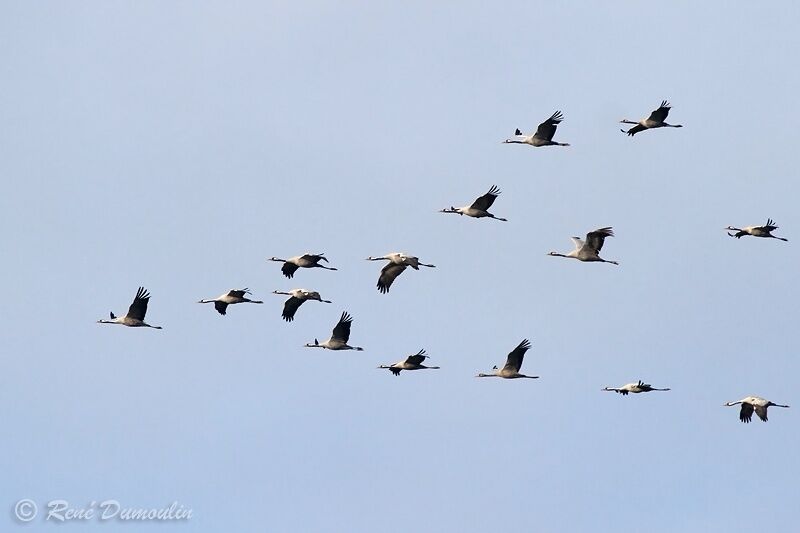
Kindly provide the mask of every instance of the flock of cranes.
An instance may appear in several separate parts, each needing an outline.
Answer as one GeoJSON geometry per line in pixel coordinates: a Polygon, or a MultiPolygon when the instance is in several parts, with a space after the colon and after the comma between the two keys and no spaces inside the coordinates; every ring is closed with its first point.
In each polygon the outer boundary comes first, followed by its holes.
{"type": "MultiPolygon", "coordinates": [[[[618,261],[602,259],[599,255],[607,237],[614,237],[612,227],[603,227],[587,233],[585,239],[572,237],[576,248],[565,254],[552,251],[546,255],[576,259],[583,262],[599,262],[619,265],[618,261]]],[[[409,267],[416,271],[422,267],[435,268],[435,265],[421,262],[418,258],[398,251],[381,256],[367,256],[368,261],[388,261],[378,276],[377,287],[381,294],[387,294],[396,278],[409,267]]],[[[525,144],[536,147],[549,146],[570,146],[570,144],[553,141],[558,125],[565,119],[559,110],[538,126],[536,133],[525,135],[517,128],[514,137],[502,142],[507,143],[525,144]]],[[[100,319],[97,323],[163,329],[144,322],[151,294],[143,287],[139,287],[126,316],[118,317],[111,311],[109,320],[100,319]]],[[[310,348],[363,351],[362,347],[349,345],[353,318],[347,311],[343,311],[328,340],[321,342],[316,338],[303,346],[310,348]]],[[[539,377],[520,373],[525,354],[532,347],[529,339],[523,339],[508,355],[504,367],[493,366],[492,373],[478,373],[475,377],[498,377],[506,379],[535,379],[539,377]]],[[[493,184],[490,189],[468,206],[442,209],[441,213],[452,213],[475,218],[488,218],[505,222],[509,221],[488,212],[502,191],[493,184]]],[[[321,263],[330,263],[323,253],[307,253],[287,259],[272,257],[267,260],[282,263],[281,271],[285,277],[292,279],[299,268],[318,268],[334,271],[338,269],[321,263]]],[[[292,322],[300,306],[309,300],[325,303],[333,303],[322,298],[319,292],[300,288],[287,291],[273,290],[273,294],[290,296],[285,302],[281,317],[287,322],[292,322]]],[[[678,128],[683,126],[665,123],[672,106],[666,100],[645,119],[634,121],[623,119],[621,123],[634,124],[633,128],[620,130],[630,136],[645,130],[665,127],[678,128]]],[[[741,405],[739,419],[746,424],[750,422],[754,411],[762,421],[767,422],[767,409],[771,406],[786,408],[790,406],[775,403],[760,397],[749,396],[741,400],[724,404],[728,406],[741,405]]],[[[262,301],[249,299],[250,291],[245,288],[231,290],[215,298],[198,300],[200,304],[213,303],[218,314],[225,315],[229,305],[244,303],[263,304],[262,301]]],[[[430,356],[422,349],[393,364],[378,366],[397,376],[404,370],[440,369],[440,366],[427,366],[423,364],[430,356]]],[[[738,239],[747,236],[788,240],[771,234],[779,227],[769,217],[763,226],[727,227],[728,235],[738,239]]],[[[624,396],[654,391],[670,391],[670,388],[656,388],[640,380],[620,387],[606,387],[601,390],[616,392],[624,396]]]]}

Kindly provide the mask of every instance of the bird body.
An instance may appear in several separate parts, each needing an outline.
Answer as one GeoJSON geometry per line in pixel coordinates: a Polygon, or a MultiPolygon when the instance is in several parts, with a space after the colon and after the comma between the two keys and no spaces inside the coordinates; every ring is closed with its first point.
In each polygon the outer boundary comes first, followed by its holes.
{"type": "Polygon", "coordinates": [[[449,209],[443,209],[439,212],[448,213],[453,213],[468,216],[474,218],[490,218],[501,221],[507,221],[507,219],[498,217],[488,212],[488,210],[501,192],[497,186],[493,185],[487,193],[479,197],[470,205],[456,208],[451,206],[449,209]]]}
{"type": "Polygon", "coordinates": [[[350,346],[347,344],[349,340],[352,321],[352,317],[347,312],[343,312],[338,323],[334,328],[330,339],[321,343],[315,339],[313,344],[306,344],[305,347],[322,348],[332,350],[351,350],[362,351],[364,348],[350,346]]]}
{"type": "Polygon", "coordinates": [[[273,291],[274,294],[283,295],[288,295],[291,297],[286,300],[282,314],[282,318],[288,322],[294,321],[294,316],[299,307],[307,300],[313,300],[325,303],[332,303],[331,301],[323,300],[318,292],[305,289],[293,289],[288,292],[276,291],[278,290],[273,291]]]}
{"type": "Polygon", "coordinates": [[[606,260],[599,257],[599,253],[603,246],[605,238],[615,236],[611,227],[604,227],[588,233],[585,241],[577,237],[571,237],[575,245],[575,249],[567,254],[563,254],[556,252],[549,252],[547,255],[561,257],[574,258],[584,262],[603,262],[618,265],[617,261],[606,260]]]}
{"type": "Polygon", "coordinates": [[[637,393],[656,391],[669,391],[669,388],[663,388],[661,389],[652,387],[652,386],[640,380],[636,383],[629,383],[618,388],[608,387],[601,390],[606,391],[611,391],[619,393],[623,395],[627,395],[630,393],[639,394],[637,393]]]}
{"type": "Polygon", "coordinates": [[[519,373],[525,354],[531,346],[529,339],[523,339],[523,341],[513,350],[508,355],[506,363],[501,370],[496,366],[493,367],[494,372],[490,374],[480,373],[475,377],[499,377],[507,379],[526,378],[537,380],[538,376],[530,376],[519,373]]]}
{"type": "Polygon", "coordinates": [[[671,108],[670,104],[665,99],[659,108],[651,112],[648,118],[637,121],[632,121],[625,119],[621,120],[620,123],[632,124],[636,125],[628,130],[621,129],[620,131],[630,136],[632,136],[639,132],[649,129],[653,129],[663,127],[668,127],[681,128],[683,125],[672,125],[664,122],[668,115],[671,108]]]}
{"type": "Polygon", "coordinates": [[[102,319],[97,321],[98,323],[111,324],[119,324],[130,327],[147,327],[155,329],[162,329],[162,326],[151,326],[144,321],[150,296],[149,292],[143,287],[139,287],[133,302],[129,307],[128,313],[123,317],[117,317],[112,311],[110,314],[110,319],[106,320],[102,319]]]}
{"type": "Polygon", "coordinates": [[[525,144],[537,147],[554,145],[561,146],[570,146],[570,144],[556,142],[552,140],[557,128],[558,124],[563,121],[563,116],[560,111],[556,111],[552,116],[539,125],[536,132],[530,135],[523,135],[520,130],[516,128],[514,137],[503,141],[505,143],[525,144]]]}
{"type": "Polygon", "coordinates": [[[210,299],[203,299],[197,302],[200,303],[213,303],[216,310],[222,315],[226,315],[226,312],[228,305],[243,303],[263,304],[262,301],[251,300],[243,295],[247,294],[251,294],[248,288],[242,289],[232,289],[216,298],[210,299]]]}
{"type": "Polygon", "coordinates": [[[425,355],[425,350],[423,349],[417,353],[409,356],[404,360],[390,365],[382,365],[377,368],[388,369],[396,376],[398,376],[402,370],[438,369],[441,367],[435,366],[426,366],[421,363],[430,356],[425,355]]]}
{"type": "Polygon", "coordinates": [[[760,397],[750,396],[738,401],[725,403],[724,406],[732,406],[741,404],[740,416],[739,417],[741,422],[748,423],[752,420],[752,415],[754,411],[763,422],[768,422],[767,411],[768,407],[772,406],[784,408],[789,408],[788,405],[777,404],[760,397]]]}
{"type": "Polygon", "coordinates": [[[328,260],[323,253],[316,254],[306,253],[305,254],[287,259],[282,259],[275,257],[268,259],[270,261],[282,262],[284,263],[281,269],[283,274],[288,278],[292,278],[295,272],[300,268],[321,268],[329,270],[337,270],[337,268],[327,266],[320,264],[320,261],[328,262],[328,260]]]}
{"type": "Polygon", "coordinates": [[[420,266],[435,268],[435,265],[423,263],[419,261],[418,257],[407,255],[401,252],[394,252],[381,256],[369,256],[367,260],[375,261],[388,260],[388,264],[382,268],[377,284],[379,291],[384,294],[388,293],[389,289],[396,278],[408,267],[418,270],[420,266]]]}
{"type": "Polygon", "coordinates": [[[743,236],[750,236],[766,238],[772,238],[784,241],[789,241],[786,238],[774,236],[771,232],[779,228],[777,227],[772,219],[768,218],[767,223],[762,226],[751,226],[742,228],[738,228],[730,226],[724,228],[729,231],[728,235],[737,239],[743,236]],[[730,231],[734,231],[737,233],[730,233],[730,231]]]}

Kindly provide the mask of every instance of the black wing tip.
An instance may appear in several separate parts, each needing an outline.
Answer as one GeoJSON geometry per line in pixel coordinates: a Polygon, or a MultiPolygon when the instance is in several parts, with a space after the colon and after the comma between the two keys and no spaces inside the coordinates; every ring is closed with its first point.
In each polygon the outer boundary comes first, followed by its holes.
{"type": "Polygon", "coordinates": [[[487,194],[494,196],[499,196],[497,195],[501,194],[501,190],[496,185],[492,185],[489,190],[487,194]]]}
{"type": "Polygon", "coordinates": [[[353,318],[347,311],[343,311],[339,322],[346,323],[352,322],[353,318]]]}
{"type": "Polygon", "coordinates": [[[531,348],[531,343],[529,339],[525,338],[520,343],[517,347],[517,349],[520,349],[527,350],[531,348]]]}
{"type": "Polygon", "coordinates": [[[608,237],[613,237],[614,235],[613,228],[611,227],[604,227],[596,230],[594,231],[608,237]]]}

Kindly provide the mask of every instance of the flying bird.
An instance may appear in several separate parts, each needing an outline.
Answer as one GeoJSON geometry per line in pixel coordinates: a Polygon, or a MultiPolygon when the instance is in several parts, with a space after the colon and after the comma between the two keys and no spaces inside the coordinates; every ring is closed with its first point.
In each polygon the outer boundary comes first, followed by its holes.
{"type": "Polygon", "coordinates": [[[305,347],[322,348],[332,350],[351,350],[362,351],[364,348],[350,346],[347,344],[349,340],[352,321],[352,317],[347,312],[343,312],[340,319],[334,328],[330,339],[322,343],[315,339],[313,344],[306,344],[305,347]]]}
{"type": "Polygon", "coordinates": [[[767,411],[768,407],[772,406],[784,408],[789,408],[789,406],[777,404],[760,397],[750,396],[738,401],[725,403],[724,406],[733,406],[741,403],[741,408],[739,417],[742,423],[749,423],[752,419],[753,410],[763,422],[768,422],[767,411]]]}
{"type": "Polygon", "coordinates": [[[618,265],[617,261],[604,260],[598,255],[602,248],[606,237],[613,237],[614,233],[611,227],[605,227],[589,232],[586,236],[586,240],[584,241],[577,237],[571,237],[575,244],[575,249],[567,254],[563,254],[552,251],[547,254],[551,256],[574,258],[584,262],[603,262],[618,265]]]}
{"type": "Polygon", "coordinates": [[[498,217],[487,211],[493,204],[496,199],[501,192],[497,186],[493,185],[487,193],[477,198],[471,205],[457,208],[452,206],[448,209],[443,209],[439,212],[446,213],[454,213],[475,218],[490,218],[501,221],[507,221],[507,219],[498,217]]]}
{"type": "Polygon", "coordinates": [[[387,260],[390,262],[381,269],[377,285],[378,290],[383,294],[387,293],[395,279],[408,267],[410,267],[415,270],[419,270],[420,266],[435,268],[436,265],[421,263],[417,257],[407,255],[400,252],[394,252],[383,256],[369,257],[366,259],[373,261],[387,260]]]}
{"type": "Polygon", "coordinates": [[[788,239],[772,235],[771,232],[779,228],[777,227],[772,219],[768,218],[767,223],[762,226],[752,226],[741,228],[737,228],[730,226],[726,227],[725,230],[729,230],[728,235],[737,239],[747,235],[756,237],[771,238],[778,239],[784,241],[788,241],[788,239]],[[730,231],[734,231],[737,233],[730,233],[730,231]]]}
{"type": "Polygon", "coordinates": [[[409,355],[405,360],[389,365],[382,365],[377,368],[384,369],[388,369],[396,376],[398,376],[402,370],[436,369],[441,368],[437,366],[426,366],[422,364],[426,358],[430,358],[423,349],[416,353],[417,354],[409,355]]]}
{"type": "Polygon", "coordinates": [[[656,391],[669,391],[669,388],[655,388],[650,385],[640,380],[636,383],[628,383],[619,388],[605,387],[602,391],[611,391],[619,393],[623,395],[627,395],[630,393],[639,394],[637,393],[656,391]]]}
{"type": "Polygon", "coordinates": [[[243,289],[232,289],[228,292],[223,294],[216,298],[210,299],[203,299],[197,302],[200,303],[214,303],[214,306],[217,312],[222,315],[226,315],[226,312],[228,305],[243,303],[263,304],[262,301],[251,300],[244,296],[246,294],[252,294],[247,287],[243,289]]]}
{"type": "Polygon", "coordinates": [[[131,327],[147,327],[157,329],[162,329],[162,326],[151,326],[144,321],[150,296],[149,292],[143,287],[139,287],[136,295],[132,303],[129,308],[128,313],[123,317],[117,317],[112,311],[110,314],[110,320],[106,320],[102,319],[97,321],[98,323],[113,324],[119,324],[131,327]]]}
{"type": "Polygon", "coordinates": [[[290,292],[284,292],[276,290],[272,293],[280,295],[289,295],[290,297],[285,302],[282,314],[283,319],[288,322],[294,321],[294,316],[300,306],[307,300],[313,300],[325,303],[332,303],[331,301],[323,300],[318,292],[305,289],[292,289],[290,292]]]}
{"type": "Polygon", "coordinates": [[[490,374],[479,373],[476,377],[499,377],[509,379],[522,378],[537,379],[539,376],[529,376],[519,373],[525,354],[531,346],[529,339],[523,339],[523,341],[513,350],[508,354],[506,363],[501,370],[496,366],[493,367],[494,372],[490,374]]]}
{"type": "Polygon", "coordinates": [[[515,138],[507,139],[503,143],[509,143],[526,144],[537,147],[553,145],[562,146],[571,146],[567,143],[559,143],[552,140],[557,128],[558,124],[562,122],[563,116],[560,111],[556,111],[552,116],[540,124],[534,134],[530,135],[523,135],[519,129],[515,129],[515,138]]]}
{"type": "Polygon", "coordinates": [[[281,269],[282,272],[286,277],[291,279],[298,268],[321,268],[329,270],[337,270],[337,268],[330,267],[320,264],[320,261],[328,262],[328,259],[322,253],[316,254],[307,253],[301,256],[292,257],[288,259],[282,259],[274,257],[267,260],[271,261],[282,262],[284,263],[281,269]]]}
{"type": "Polygon", "coordinates": [[[668,127],[681,128],[683,125],[674,125],[664,122],[668,115],[671,108],[670,104],[665,99],[659,108],[653,111],[648,118],[637,121],[632,121],[625,119],[621,120],[620,123],[633,124],[636,125],[628,130],[621,129],[622,132],[632,136],[639,132],[649,129],[668,127]]]}

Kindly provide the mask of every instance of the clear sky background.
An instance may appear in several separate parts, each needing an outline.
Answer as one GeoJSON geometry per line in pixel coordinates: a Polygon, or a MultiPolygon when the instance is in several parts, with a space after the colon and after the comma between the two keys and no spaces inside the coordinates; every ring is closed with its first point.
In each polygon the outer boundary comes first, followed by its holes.
{"type": "Polygon", "coordinates": [[[18,499],[65,499],[78,508],[109,498],[131,507],[163,507],[176,500],[195,514],[184,524],[69,524],[68,530],[305,531],[358,532],[612,531],[646,529],[649,533],[787,531],[798,523],[799,366],[796,342],[800,229],[798,206],[798,9],[794,2],[559,3],[529,2],[487,6],[485,2],[3,2],[0,21],[0,155],[3,279],[0,473],[0,530],[52,531],[52,523],[16,524],[11,508],[18,499]],[[622,265],[588,264],[544,255],[571,250],[570,237],[604,225],[615,228],[601,255],[622,265]],[[403,273],[386,296],[374,288],[380,266],[363,258],[403,250],[439,267],[403,273]],[[123,315],[140,284],[153,293],[147,319],[163,331],[97,325],[112,310],[123,315]],[[501,145],[517,127],[528,133],[557,109],[566,116],[555,137],[571,148],[501,145]],[[540,380],[477,380],[525,337],[533,342],[522,369],[540,380]],[[754,394],[794,406],[745,426],[723,403],[754,394]],[[509,223],[439,214],[441,208],[468,204],[496,183],[503,191],[492,210],[509,223]],[[326,339],[343,309],[355,316],[351,341],[364,352],[306,350],[303,343],[326,339]],[[675,105],[668,119],[685,127],[623,136],[618,120],[645,118],[665,98],[675,105]],[[301,270],[289,281],[265,258],[297,255],[324,251],[338,271],[301,270]],[[335,304],[306,303],[290,325],[279,318],[284,299],[269,292],[297,287],[318,290],[335,304]],[[195,301],[246,285],[265,305],[231,307],[226,318],[195,301]],[[726,237],[723,227],[763,224],[771,216],[789,241],[726,237]],[[375,367],[401,360],[424,347],[441,370],[391,374],[375,367]],[[625,397],[599,389],[641,379],[673,391],[625,397]]]}

